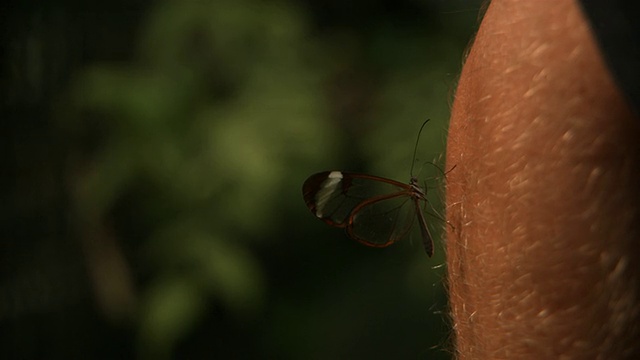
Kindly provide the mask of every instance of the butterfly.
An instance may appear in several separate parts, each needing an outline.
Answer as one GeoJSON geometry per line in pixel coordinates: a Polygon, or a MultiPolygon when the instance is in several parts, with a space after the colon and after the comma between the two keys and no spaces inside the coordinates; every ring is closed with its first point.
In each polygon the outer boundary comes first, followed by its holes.
{"type": "MultiPolygon", "coordinates": [[[[325,171],[313,175],[306,179],[302,188],[303,198],[308,208],[317,218],[334,227],[345,228],[349,237],[363,244],[374,247],[385,247],[409,235],[417,224],[426,253],[430,258],[433,254],[433,242],[424,215],[424,209],[427,205],[426,192],[418,183],[418,178],[412,175],[409,184],[385,178],[366,174],[336,171],[325,171]]],[[[423,123],[418,134],[418,139],[423,127],[429,120],[423,123]]]]}

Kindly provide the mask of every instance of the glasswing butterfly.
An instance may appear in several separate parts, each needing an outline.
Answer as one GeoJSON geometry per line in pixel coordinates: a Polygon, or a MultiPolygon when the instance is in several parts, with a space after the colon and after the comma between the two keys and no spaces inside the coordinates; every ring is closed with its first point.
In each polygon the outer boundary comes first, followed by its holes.
{"type": "MultiPolygon", "coordinates": [[[[411,170],[411,178],[408,184],[385,178],[365,174],[336,171],[326,171],[312,175],[305,181],[302,188],[303,196],[307,206],[317,218],[334,227],[345,228],[349,237],[366,245],[374,247],[385,247],[409,235],[417,222],[426,253],[430,258],[433,254],[433,242],[422,210],[427,205],[426,191],[419,186],[417,177],[413,176],[413,163],[411,170]]],[[[418,135],[418,139],[423,128],[429,120],[422,124],[418,135]]],[[[418,141],[414,150],[414,163],[418,141]]]]}

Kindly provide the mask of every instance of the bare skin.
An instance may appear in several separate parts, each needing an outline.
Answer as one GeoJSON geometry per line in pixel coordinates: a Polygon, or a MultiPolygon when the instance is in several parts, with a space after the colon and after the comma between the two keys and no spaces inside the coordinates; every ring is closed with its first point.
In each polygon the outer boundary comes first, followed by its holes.
{"type": "Polygon", "coordinates": [[[640,120],[633,114],[606,66],[579,5],[571,1],[537,1],[495,0],[489,6],[462,72],[453,107],[447,151],[447,168],[457,167],[447,175],[447,217],[452,226],[448,229],[447,248],[451,310],[455,332],[455,354],[460,359],[640,359],[640,120]]]}

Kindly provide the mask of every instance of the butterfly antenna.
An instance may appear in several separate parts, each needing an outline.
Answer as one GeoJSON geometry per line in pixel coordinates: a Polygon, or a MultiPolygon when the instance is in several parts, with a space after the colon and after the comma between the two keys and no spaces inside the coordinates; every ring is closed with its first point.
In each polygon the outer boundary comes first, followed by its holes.
{"type": "Polygon", "coordinates": [[[413,172],[414,168],[418,145],[421,134],[422,131],[424,127],[430,120],[431,119],[427,119],[421,126],[418,133],[414,149],[413,157],[410,174],[413,178],[413,172]]]}

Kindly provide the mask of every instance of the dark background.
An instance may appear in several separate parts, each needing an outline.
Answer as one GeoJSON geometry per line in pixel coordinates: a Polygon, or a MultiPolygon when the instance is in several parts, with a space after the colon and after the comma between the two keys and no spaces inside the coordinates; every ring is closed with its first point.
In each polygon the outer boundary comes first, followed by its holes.
{"type": "Polygon", "coordinates": [[[0,260],[0,359],[240,358],[297,359],[450,359],[441,231],[446,224],[431,216],[437,253],[429,260],[420,242],[410,238],[383,250],[360,245],[314,218],[302,202],[301,187],[306,177],[318,171],[337,169],[359,171],[408,182],[416,133],[424,120],[431,118],[420,139],[415,172],[426,179],[433,211],[441,214],[441,174],[426,161],[442,164],[450,102],[466,46],[470,42],[480,9],[479,2],[423,0],[353,1],[332,0],[108,1],[15,1],[1,5],[2,177],[0,260]]]}

